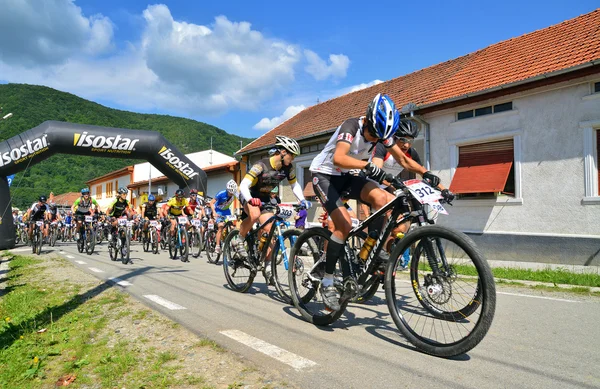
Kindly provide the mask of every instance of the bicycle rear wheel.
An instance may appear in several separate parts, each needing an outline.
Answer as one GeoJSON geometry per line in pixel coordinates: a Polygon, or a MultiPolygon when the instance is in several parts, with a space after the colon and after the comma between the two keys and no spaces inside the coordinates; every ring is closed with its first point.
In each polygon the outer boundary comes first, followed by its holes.
{"type": "Polygon", "coordinates": [[[152,229],[150,233],[150,237],[152,249],[152,251],[155,255],[156,254],[158,253],[159,245],[158,241],[159,235],[158,235],[156,230],[154,229],[152,229]]]}
{"type": "MultiPolygon", "coordinates": [[[[299,235],[291,250],[290,257],[290,265],[288,271],[288,280],[290,291],[290,295],[294,305],[299,311],[305,320],[316,325],[325,326],[334,322],[344,313],[349,300],[340,300],[340,310],[332,312],[325,307],[319,288],[321,280],[325,272],[325,263],[326,243],[330,240],[331,232],[324,228],[315,227],[307,230],[299,235]]],[[[340,274],[334,274],[334,285],[343,293],[340,274]]]]}
{"type": "Polygon", "coordinates": [[[465,353],[480,343],[490,328],[495,312],[496,295],[494,282],[490,267],[472,240],[462,233],[439,225],[420,227],[405,236],[397,247],[393,250],[386,272],[385,284],[387,303],[392,317],[399,330],[411,343],[424,352],[441,357],[449,357],[465,353]],[[405,272],[396,272],[402,253],[414,243],[420,248],[413,251],[410,276],[405,272]]]}
{"type": "Polygon", "coordinates": [[[244,293],[250,288],[257,273],[256,269],[249,264],[249,258],[243,258],[237,253],[235,245],[237,244],[239,237],[239,230],[234,230],[228,234],[223,244],[223,251],[222,255],[223,261],[223,268],[226,280],[229,286],[236,292],[244,293]]]}

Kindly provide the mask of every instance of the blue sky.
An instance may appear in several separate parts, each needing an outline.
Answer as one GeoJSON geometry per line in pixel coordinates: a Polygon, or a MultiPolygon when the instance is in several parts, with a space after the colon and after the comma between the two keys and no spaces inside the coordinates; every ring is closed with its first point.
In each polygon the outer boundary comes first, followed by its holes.
{"type": "Polygon", "coordinates": [[[0,82],[42,84],[73,93],[107,106],[138,112],[162,113],[192,118],[215,125],[231,133],[251,137],[257,137],[301,109],[361,87],[390,79],[467,54],[495,43],[546,27],[594,10],[598,1],[507,1],[501,2],[466,1],[459,2],[439,1],[403,2],[304,1],[299,3],[280,1],[169,1],[158,3],[145,1],[87,0],[3,0],[0,9],[0,82]]]}

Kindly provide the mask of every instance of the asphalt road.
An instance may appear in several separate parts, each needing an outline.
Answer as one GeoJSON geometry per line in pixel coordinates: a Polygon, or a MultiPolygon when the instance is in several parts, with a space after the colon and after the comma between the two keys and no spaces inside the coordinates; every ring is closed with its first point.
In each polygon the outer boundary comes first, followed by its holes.
{"type": "Polygon", "coordinates": [[[572,294],[542,292],[498,286],[497,310],[492,328],[482,343],[465,355],[450,359],[437,358],[421,353],[401,337],[389,315],[382,290],[366,305],[350,305],[345,315],[330,327],[320,328],[303,321],[295,309],[282,303],[273,287],[267,288],[260,274],[248,293],[241,294],[228,289],[221,267],[207,263],[204,256],[186,263],[168,258],[168,251],[156,255],[143,252],[140,244],[132,245],[133,264],[125,265],[110,261],[105,243],[97,246],[98,252],[90,256],[78,253],[75,244],[59,244],[54,249],[82,270],[104,280],[110,280],[150,307],[161,312],[198,334],[208,337],[266,369],[277,369],[292,383],[300,387],[355,388],[600,388],[600,298],[582,297],[572,294]]]}

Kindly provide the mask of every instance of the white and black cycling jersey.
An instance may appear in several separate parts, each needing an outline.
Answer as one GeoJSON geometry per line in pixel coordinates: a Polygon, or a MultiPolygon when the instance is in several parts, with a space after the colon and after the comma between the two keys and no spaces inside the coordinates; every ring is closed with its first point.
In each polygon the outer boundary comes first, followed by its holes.
{"type": "MultiPolygon", "coordinates": [[[[375,143],[367,141],[362,134],[363,124],[365,117],[347,119],[336,130],[322,151],[313,160],[310,167],[310,171],[312,172],[330,175],[340,175],[347,172],[351,169],[345,169],[334,166],[333,159],[337,143],[340,142],[345,142],[350,144],[350,150],[348,154],[357,159],[362,160],[368,160],[371,154],[375,143]]],[[[384,141],[380,142],[386,147],[391,147],[394,143],[393,136],[384,141]]]]}

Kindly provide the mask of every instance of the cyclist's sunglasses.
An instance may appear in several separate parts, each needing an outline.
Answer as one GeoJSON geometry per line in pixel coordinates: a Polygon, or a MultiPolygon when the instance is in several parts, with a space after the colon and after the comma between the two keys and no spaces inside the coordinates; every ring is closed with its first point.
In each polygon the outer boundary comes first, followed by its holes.
{"type": "Polygon", "coordinates": [[[397,137],[396,139],[401,142],[404,143],[413,143],[414,139],[413,138],[401,137],[397,137]]]}

